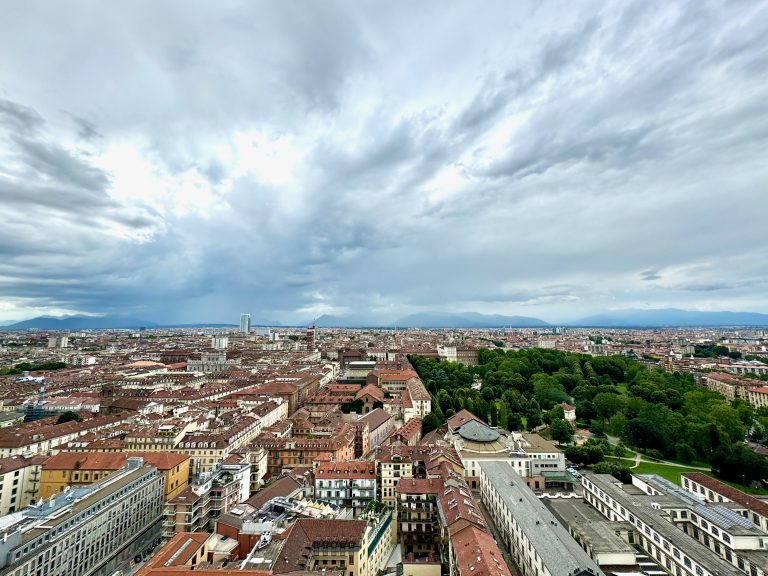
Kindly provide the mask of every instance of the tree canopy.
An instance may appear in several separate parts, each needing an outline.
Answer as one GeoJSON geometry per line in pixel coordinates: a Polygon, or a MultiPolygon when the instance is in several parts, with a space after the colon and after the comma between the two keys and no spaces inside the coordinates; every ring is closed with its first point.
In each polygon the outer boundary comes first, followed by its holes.
{"type": "Polygon", "coordinates": [[[762,457],[753,458],[742,442],[747,435],[756,442],[768,443],[768,409],[757,410],[740,400],[730,403],[717,393],[695,385],[691,375],[652,370],[633,359],[619,356],[597,357],[546,349],[510,351],[491,349],[479,351],[479,365],[471,366],[418,356],[408,357],[431,394],[436,415],[430,426],[438,427],[455,412],[465,408],[490,424],[512,430],[534,429],[545,420],[554,424],[560,439],[566,441],[564,426],[553,423],[561,418],[555,408],[561,401],[575,404],[578,419],[592,430],[619,437],[624,444],[657,457],[710,463],[717,474],[724,478],[738,470],[739,478],[732,481],[745,483],[768,478],[768,461],[762,457]]]}

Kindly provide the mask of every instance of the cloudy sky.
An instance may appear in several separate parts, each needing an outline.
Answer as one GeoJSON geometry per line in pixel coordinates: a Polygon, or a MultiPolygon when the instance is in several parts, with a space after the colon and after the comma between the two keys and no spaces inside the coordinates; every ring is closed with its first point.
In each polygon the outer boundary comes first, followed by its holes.
{"type": "Polygon", "coordinates": [[[163,322],[232,321],[244,310],[257,319],[299,322],[325,313],[387,320],[425,309],[520,314],[558,322],[609,309],[675,307],[691,309],[768,311],[768,1],[481,2],[269,2],[207,1],[57,2],[0,0],[0,320],[19,320],[42,314],[117,314],[163,322]]]}

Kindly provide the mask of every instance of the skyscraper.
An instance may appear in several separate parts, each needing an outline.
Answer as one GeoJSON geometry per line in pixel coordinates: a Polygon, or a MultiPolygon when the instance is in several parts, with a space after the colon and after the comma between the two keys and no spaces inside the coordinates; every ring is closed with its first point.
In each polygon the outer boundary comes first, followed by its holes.
{"type": "Polygon", "coordinates": [[[240,317],[240,324],[239,331],[242,333],[249,333],[251,328],[251,321],[250,314],[246,313],[242,313],[240,317]]]}

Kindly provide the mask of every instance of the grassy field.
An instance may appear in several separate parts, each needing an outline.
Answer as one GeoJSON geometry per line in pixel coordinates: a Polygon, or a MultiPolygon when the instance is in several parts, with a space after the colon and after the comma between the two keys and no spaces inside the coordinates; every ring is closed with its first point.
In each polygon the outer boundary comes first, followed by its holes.
{"type": "MultiPolygon", "coordinates": [[[[675,466],[646,462],[641,462],[637,468],[631,469],[632,474],[656,474],[676,484],[680,485],[680,474],[688,472],[702,472],[714,478],[718,478],[711,472],[698,470],[683,466],[675,466]]],[[[753,495],[768,495],[768,490],[754,488],[718,479],[719,480],[733,487],[753,495]]]]}
{"type": "Polygon", "coordinates": [[[634,474],[655,474],[679,485],[681,484],[680,475],[687,472],[701,472],[700,470],[696,470],[688,467],[666,465],[658,463],[645,462],[641,462],[639,466],[630,470],[634,474]]]}

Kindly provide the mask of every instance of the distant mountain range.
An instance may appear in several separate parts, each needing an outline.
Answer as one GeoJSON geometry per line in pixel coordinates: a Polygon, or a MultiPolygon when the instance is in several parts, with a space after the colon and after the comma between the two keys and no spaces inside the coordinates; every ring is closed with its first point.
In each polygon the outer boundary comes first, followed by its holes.
{"type": "MultiPolygon", "coordinates": [[[[512,316],[466,312],[458,313],[426,312],[408,315],[393,321],[380,321],[360,316],[346,316],[324,315],[314,320],[317,326],[323,328],[360,328],[369,327],[392,328],[546,328],[555,325],[578,327],[634,328],[675,327],[768,326],[768,314],[724,311],[704,312],[675,309],[626,309],[606,312],[559,324],[549,323],[536,317],[512,316]]],[[[40,329],[45,330],[78,330],[158,328],[236,328],[237,324],[217,323],[161,324],[148,321],[116,316],[91,317],[87,316],[53,317],[42,316],[35,318],[2,326],[4,330],[40,329]]],[[[264,322],[256,320],[252,322],[252,326],[285,326],[278,322],[264,322]]],[[[294,326],[306,326],[312,323],[308,321],[294,326]]]]}
{"type": "Polygon", "coordinates": [[[607,312],[591,316],[564,324],[570,326],[597,327],[705,327],[730,326],[768,326],[768,314],[748,312],[714,311],[710,312],[702,311],[692,311],[677,309],[628,309],[607,312]]]}
{"type": "Polygon", "coordinates": [[[236,324],[214,323],[194,323],[190,324],[162,325],[148,321],[122,317],[106,316],[100,317],[80,316],[58,317],[43,316],[9,324],[2,327],[6,330],[18,330],[33,329],[70,331],[75,330],[124,329],[136,329],[144,327],[152,329],[157,328],[227,328],[237,326],[236,324]]]}
{"type": "Polygon", "coordinates": [[[489,315],[469,312],[463,313],[424,312],[410,315],[400,318],[395,321],[377,321],[356,316],[344,316],[324,315],[318,318],[315,322],[318,327],[352,328],[356,327],[407,328],[479,328],[514,327],[544,327],[551,326],[546,322],[537,318],[517,316],[489,315]]]}
{"type": "Polygon", "coordinates": [[[522,328],[545,327],[552,325],[538,318],[521,316],[489,315],[471,312],[457,313],[426,312],[406,316],[397,320],[394,325],[400,327],[429,328],[488,328],[511,327],[522,328]]]}

